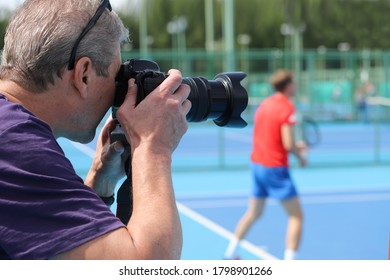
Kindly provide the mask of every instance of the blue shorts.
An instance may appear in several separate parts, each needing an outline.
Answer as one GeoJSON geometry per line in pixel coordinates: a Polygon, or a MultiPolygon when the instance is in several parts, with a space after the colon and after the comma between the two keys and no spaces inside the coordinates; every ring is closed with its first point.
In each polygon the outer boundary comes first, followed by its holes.
{"type": "Polygon", "coordinates": [[[256,163],[252,163],[252,171],[254,186],[253,193],[254,197],[259,198],[265,198],[270,197],[279,200],[287,200],[293,198],[297,196],[297,192],[294,184],[292,181],[288,168],[284,167],[265,167],[261,165],[256,163]]]}

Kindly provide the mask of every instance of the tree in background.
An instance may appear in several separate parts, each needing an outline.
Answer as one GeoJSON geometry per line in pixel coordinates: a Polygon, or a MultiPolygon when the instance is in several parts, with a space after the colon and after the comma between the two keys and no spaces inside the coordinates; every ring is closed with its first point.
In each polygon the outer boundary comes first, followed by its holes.
{"type": "MultiPolygon", "coordinates": [[[[303,44],[305,48],[315,48],[322,46],[332,49],[336,48],[340,42],[348,42],[351,48],[358,49],[366,48],[371,49],[390,49],[390,26],[388,18],[390,7],[390,0],[379,0],[373,1],[361,0],[235,0],[235,35],[246,34],[251,36],[250,48],[284,48],[284,38],[280,31],[282,23],[288,23],[294,26],[306,26],[303,36],[303,44]]],[[[215,39],[218,46],[222,47],[222,20],[223,0],[148,0],[148,33],[153,39],[152,49],[167,49],[172,47],[172,40],[167,31],[167,24],[176,17],[185,16],[189,24],[186,31],[187,47],[195,49],[205,48],[205,38],[204,1],[214,1],[215,39]]],[[[119,11],[121,17],[130,30],[133,49],[139,49],[139,15],[138,10],[126,13],[119,11]]],[[[7,22],[4,16],[0,20],[0,48],[3,48],[3,39],[7,22]]]]}
{"type": "Polygon", "coordinates": [[[4,19],[0,20],[0,50],[3,49],[4,45],[4,38],[6,29],[8,22],[8,20],[7,19],[4,19]]]}

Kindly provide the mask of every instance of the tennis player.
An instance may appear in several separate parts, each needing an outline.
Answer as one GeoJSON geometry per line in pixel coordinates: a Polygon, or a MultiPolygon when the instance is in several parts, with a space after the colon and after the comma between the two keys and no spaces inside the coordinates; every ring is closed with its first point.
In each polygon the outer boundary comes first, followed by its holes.
{"type": "Polygon", "coordinates": [[[275,89],[275,93],[264,101],[257,110],[255,116],[254,128],[253,149],[251,158],[252,166],[253,183],[254,187],[252,196],[249,202],[249,206],[246,212],[239,222],[235,232],[235,237],[231,240],[229,245],[225,254],[225,259],[237,259],[236,254],[236,250],[241,239],[243,239],[252,225],[261,215],[267,198],[273,198],[281,202],[289,217],[288,226],[286,237],[286,246],[284,259],[291,260],[296,258],[301,237],[303,216],[296,189],[289,172],[288,154],[291,153],[297,157],[302,167],[306,166],[307,162],[305,155],[305,149],[304,145],[297,145],[294,139],[294,130],[293,128],[296,123],[296,118],[294,106],[290,100],[295,96],[295,86],[292,72],[284,70],[278,70],[271,78],[271,83],[275,89]]]}

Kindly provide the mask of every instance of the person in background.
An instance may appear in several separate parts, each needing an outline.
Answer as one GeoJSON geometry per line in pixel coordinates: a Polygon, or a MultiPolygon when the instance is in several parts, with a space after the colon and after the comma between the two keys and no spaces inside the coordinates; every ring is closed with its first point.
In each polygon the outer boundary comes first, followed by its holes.
{"type": "Polygon", "coordinates": [[[281,202],[289,217],[286,240],[284,259],[291,260],[297,258],[297,253],[300,243],[302,231],[303,217],[300,203],[296,189],[290,175],[288,158],[289,152],[297,157],[302,167],[306,166],[307,162],[305,155],[306,148],[304,144],[299,145],[295,142],[294,133],[294,126],[296,122],[295,108],[291,100],[295,95],[295,87],[294,78],[292,72],[285,70],[278,70],[271,76],[271,83],[275,90],[274,94],[266,99],[259,107],[255,113],[254,122],[253,147],[251,158],[252,163],[253,189],[253,194],[249,201],[248,209],[237,225],[234,238],[231,240],[223,258],[227,259],[237,259],[236,253],[239,243],[245,236],[255,221],[261,217],[265,203],[267,198],[272,198],[281,202]]]}
{"type": "Polygon", "coordinates": [[[356,98],[357,112],[357,116],[358,120],[367,123],[369,122],[369,115],[368,111],[369,107],[368,100],[371,97],[375,96],[376,90],[374,85],[367,79],[357,90],[355,94],[356,98]]]}

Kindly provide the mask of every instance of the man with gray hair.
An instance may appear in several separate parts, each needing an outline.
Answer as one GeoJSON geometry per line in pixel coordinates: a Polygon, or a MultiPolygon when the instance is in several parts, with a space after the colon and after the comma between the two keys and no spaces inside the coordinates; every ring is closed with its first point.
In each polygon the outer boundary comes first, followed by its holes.
{"type": "Polygon", "coordinates": [[[61,1],[41,0],[26,0],[11,20],[7,29],[0,71],[0,259],[176,259],[180,257],[182,244],[182,232],[174,197],[171,174],[171,155],[187,128],[186,115],[192,106],[188,100],[189,87],[183,84],[180,71],[171,70],[167,79],[136,107],[137,85],[130,79],[126,100],[116,114],[131,147],[133,190],[133,216],[126,226],[114,216],[104,202],[112,204],[115,185],[123,175],[123,165],[126,158],[123,144],[109,142],[109,134],[115,124],[112,120],[108,120],[99,137],[96,154],[86,179],[79,178],[56,141],[57,137],[65,137],[71,140],[86,143],[94,138],[96,128],[113,102],[115,89],[115,78],[120,66],[120,43],[128,38],[128,33],[116,13],[112,11],[108,0],[65,0],[61,1]]]}

